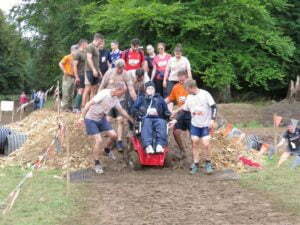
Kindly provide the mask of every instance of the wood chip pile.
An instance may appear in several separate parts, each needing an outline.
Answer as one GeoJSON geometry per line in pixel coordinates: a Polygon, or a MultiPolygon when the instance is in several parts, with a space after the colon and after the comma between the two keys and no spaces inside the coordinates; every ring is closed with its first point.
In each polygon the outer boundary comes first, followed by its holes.
{"type": "MultiPolygon", "coordinates": [[[[10,125],[9,126],[12,130],[20,131],[28,135],[28,138],[24,145],[18,150],[5,158],[0,158],[0,165],[14,165],[29,166],[34,164],[47,149],[55,137],[58,131],[58,122],[57,113],[50,110],[44,109],[32,113],[23,120],[10,125]]],[[[71,169],[74,170],[82,168],[87,168],[91,166],[93,161],[92,162],[91,154],[92,148],[90,139],[86,136],[83,128],[77,125],[78,115],[70,113],[61,113],[61,119],[68,127],[70,140],[71,162],[71,169]]],[[[255,155],[245,151],[242,146],[224,138],[220,133],[215,133],[212,144],[213,148],[213,161],[217,169],[232,169],[238,172],[244,172],[246,169],[238,159],[241,154],[255,160],[255,155]]],[[[60,168],[65,169],[67,164],[66,146],[66,141],[64,141],[63,147],[60,149],[58,145],[53,145],[50,149],[44,168],[60,168]]],[[[170,149],[177,148],[172,137],[170,145],[170,149]]],[[[185,143],[189,143],[189,136],[185,135],[185,143]]]]}

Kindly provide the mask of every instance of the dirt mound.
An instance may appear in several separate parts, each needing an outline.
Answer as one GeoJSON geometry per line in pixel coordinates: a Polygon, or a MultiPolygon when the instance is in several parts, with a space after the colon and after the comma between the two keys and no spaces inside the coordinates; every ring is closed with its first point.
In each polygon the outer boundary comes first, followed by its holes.
{"type": "Polygon", "coordinates": [[[232,103],[228,104],[219,104],[218,106],[220,114],[224,118],[231,123],[240,125],[244,124],[248,124],[255,123],[252,125],[256,126],[259,125],[263,126],[272,127],[273,125],[273,114],[277,113],[276,114],[283,117],[283,120],[281,126],[283,126],[287,124],[290,118],[299,119],[300,121],[300,112],[299,110],[300,106],[300,102],[295,102],[294,104],[290,104],[286,101],[279,102],[267,102],[259,104],[232,103]]]}
{"type": "MultiPolygon", "coordinates": [[[[91,154],[92,148],[92,141],[86,136],[83,127],[77,126],[78,115],[70,113],[62,113],[58,119],[56,112],[44,109],[39,111],[34,112],[23,120],[9,126],[12,130],[20,131],[26,134],[28,138],[24,145],[18,150],[2,161],[6,164],[16,164],[24,166],[32,165],[34,163],[48,150],[49,151],[47,159],[43,167],[52,168],[66,168],[67,163],[66,144],[66,139],[62,142],[64,143],[62,148],[54,144],[50,149],[49,146],[54,139],[58,131],[58,121],[61,120],[67,125],[70,140],[71,162],[71,167],[73,170],[81,168],[89,168],[92,164],[91,154]]],[[[238,159],[241,154],[246,155],[242,147],[226,139],[216,132],[213,139],[213,161],[217,169],[229,168],[238,171],[244,171],[245,169],[238,159]]],[[[118,170],[125,167],[119,165],[122,160],[122,155],[118,155],[119,161],[113,163],[102,156],[104,165],[109,165],[111,167],[119,167],[117,168],[112,168],[118,170]]],[[[190,139],[188,133],[184,139],[185,144],[189,153],[190,154],[190,139]]],[[[173,150],[178,149],[171,134],[170,135],[170,148],[173,150]]]]}

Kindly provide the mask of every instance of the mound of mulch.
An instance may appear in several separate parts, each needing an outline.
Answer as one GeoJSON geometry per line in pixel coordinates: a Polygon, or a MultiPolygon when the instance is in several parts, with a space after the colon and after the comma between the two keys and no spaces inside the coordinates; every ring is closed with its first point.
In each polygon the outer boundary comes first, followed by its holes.
{"type": "MultiPolygon", "coordinates": [[[[29,137],[22,147],[7,157],[0,160],[0,164],[5,165],[11,165],[32,166],[48,149],[48,155],[44,164],[43,167],[48,168],[60,168],[65,169],[67,165],[66,138],[64,138],[62,146],[60,147],[57,141],[50,149],[49,146],[54,139],[58,131],[58,125],[59,121],[63,121],[64,124],[67,124],[67,134],[70,141],[71,163],[71,169],[75,170],[83,168],[88,168],[92,166],[93,162],[91,155],[92,149],[92,141],[85,134],[84,127],[79,126],[77,122],[79,117],[78,115],[71,113],[61,113],[60,118],[55,111],[45,109],[34,112],[24,119],[8,126],[12,129],[24,133],[29,137]]],[[[222,134],[217,132],[214,136],[212,141],[213,153],[213,161],[217,169],[233,169],[234,171],[241,172],[247,170],[239,160],[239,156],[244,155],[254,160],[256,156],[246,152],[241,145],[235,143],[231,140],[227,140],[222,134]]],[[[171,149],[175,149],[177,148],[173,138],[171,138],[170,143],[171,149]]],[[[103,157],[104,164],[113,164],[103,157]]],[[[189,142],[189,137],[187,134],[184,138],[186,143],[189,142]]],[[[115,164],[113,165],[117,166],[120,164],[115,164]]],[[[189,143],[187,148],[190,148],[189,143]]]]}

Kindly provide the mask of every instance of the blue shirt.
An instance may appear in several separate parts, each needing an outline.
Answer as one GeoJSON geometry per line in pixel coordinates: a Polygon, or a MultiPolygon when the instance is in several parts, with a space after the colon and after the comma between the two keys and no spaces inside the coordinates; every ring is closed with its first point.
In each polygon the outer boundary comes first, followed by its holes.
{"type": "Polygon", "coordinates": [[[121,53],[123,53],[119,50],[114,50],[116,51],[111,51],[110,54],[110,62],[112,66],[113,69],[115,66],[115,61],[121,58],[121,53]]]}

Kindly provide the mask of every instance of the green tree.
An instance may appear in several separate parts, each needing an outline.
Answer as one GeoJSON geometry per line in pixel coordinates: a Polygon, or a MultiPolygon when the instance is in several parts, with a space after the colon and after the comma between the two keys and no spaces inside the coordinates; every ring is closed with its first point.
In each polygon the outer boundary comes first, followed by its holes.
{"type": "Polygon", "coordinates": [[[286,0],[272,0],[268,1],[258,0],[212,0],[170,1],[157,0],[153,1],[143,0],[110,0],[105,4],[98,5],[93,3],[83,7],[83,19],[89,26],[91,32],[102,32],[110,39],[119,39],[123,45],[128,45],[129,40],[134,37],[140,38],[146,44],[161,41],[168,43],[171,48],[177,43],[182,43],[188,57],[191,61],[194,74],[200,75],[204,83],[210,87],[221,90],[230,85],[237,89],[252,87],[261,87],[266,90],[275,88],[272,82],[280,83],[282,88],[286,79],[287,71],[283,65],[292,57],[295,49],[294,44],[288,36],[284,36],[275,17],[270,14],[272,10],[284,10],[286,6],[286,0]]]}
{"type": "Polygon", "coordinates": [[[288,4],[285,10],[273,10],[273,15],[277,17],[279,23],[282,28],[284,33],[289,36],[291,37],[295,44],[296,49],[294,54],[290,61],[286,62],[285,66],[288,72],[288,78],[291,79],[295,79],[298,74],[299,76],[300,68],[300,1],[296,0],[288,0],[287,2],[288,4]]]}
{"type": "Polygon", "coordinates": [[[22,32],[31,34],[30,45],[32,49],[32,59],[28,60],[27,65],[27,70],[31,70],[34,74],[32,76],[35,87],[46,88],[53,84],[57,79],[61,78],[61,73],[58,66],[58,62],[64,55],[69,54],[71,45],[75,44],[82,38],[88,38],[87,26],[81,22],[79,18],[80,12],[80,7],[85,4],[91,2],[87,0],[57,0],[53,1],[47,0],[23,0],[23,4],[14,8],[11,12],[11,17],[15,20],[17,24],[20,24],[19,28],[22,32]]]}
{"type": "Polygon", "coordinates": [[[26,50],[26,44],[19,33],[17,31],[15,26],[9,23],[1,10],[0,11],[0,86],[1,94],[16,94],[22,91],[24,88],[28,87],[27,76],[25,72],[25,62],[29,55],[26,50]]]}

